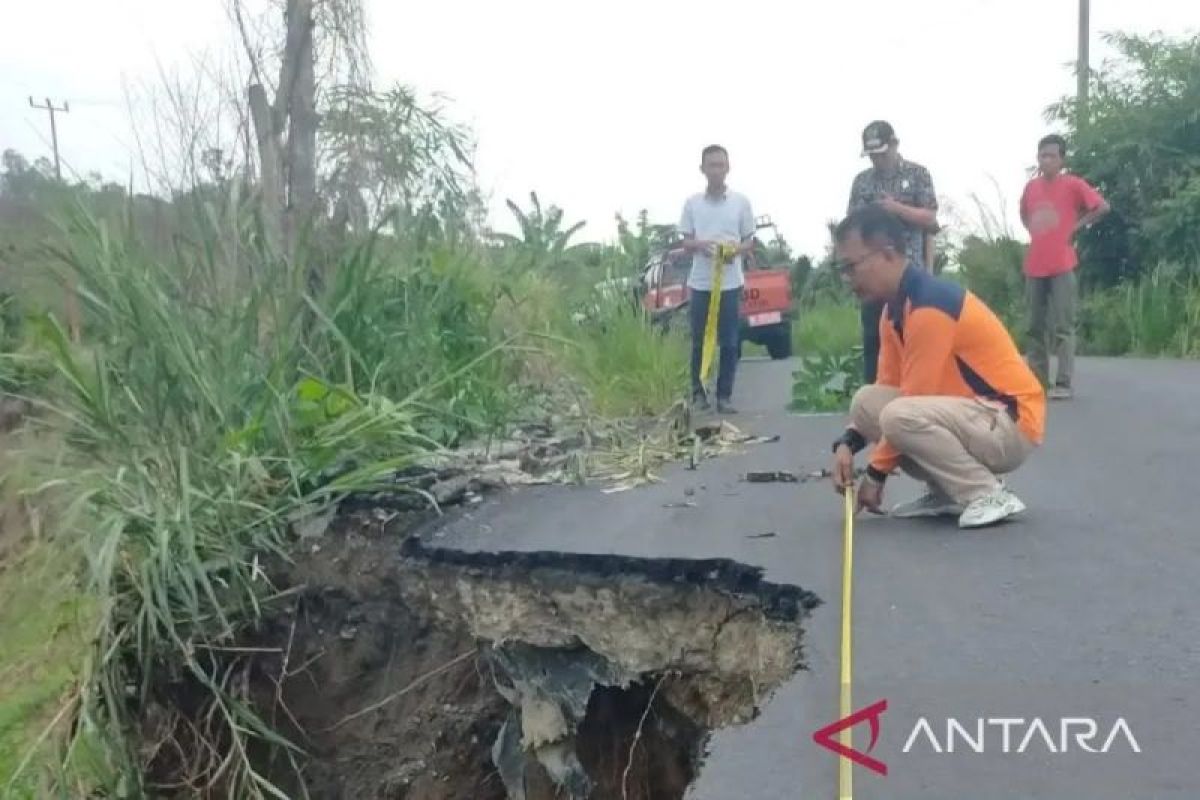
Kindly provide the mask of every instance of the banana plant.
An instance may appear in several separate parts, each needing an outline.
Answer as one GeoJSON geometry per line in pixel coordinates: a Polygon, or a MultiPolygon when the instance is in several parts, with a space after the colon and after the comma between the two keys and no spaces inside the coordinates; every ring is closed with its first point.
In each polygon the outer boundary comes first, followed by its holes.
{"type": "Polygon", "coordinates": [[[498,242],[515,253],[524,266],[534,269],[546,267],[557,268],[572,260],[581,245],[571,245],[571,239],[587,224],[583,221],[564,227],[564,211],[553,204],[544,209],[536,192],[530,192],[531,207],[528,212],[510,199],[505,202],[517,221],[521,235],[494,232],[492,236],[498,242]]]}

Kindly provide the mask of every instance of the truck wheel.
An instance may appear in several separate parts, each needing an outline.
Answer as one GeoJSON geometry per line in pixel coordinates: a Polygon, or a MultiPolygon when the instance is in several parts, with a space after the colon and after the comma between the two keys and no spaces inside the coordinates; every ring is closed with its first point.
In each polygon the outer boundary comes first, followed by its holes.
{"type": "Polygon", "coordinates": [[[766,339],[765,343],[769,356],[775,360],[785,359],[791,357],[793,349],[792,345],[791,326],[788,321],[775,326],[766,339]]]}
{"type": "Polygon", "coordinates": [[[680,329],[682,325],[678,309],[672,309],[655,312],[651,312],[650,319],[651,328],[661,334],[668,335],[675,330],[680,329]]]}

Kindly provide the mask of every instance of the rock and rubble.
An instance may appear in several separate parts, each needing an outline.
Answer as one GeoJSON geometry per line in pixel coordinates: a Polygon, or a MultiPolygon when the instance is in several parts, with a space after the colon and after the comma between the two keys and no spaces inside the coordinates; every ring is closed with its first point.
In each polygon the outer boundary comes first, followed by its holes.
{"type": "MultiPolygon", "coordinates": [[[[820,600],[802,588],[765,582],[760,569],[725,560],[654,559],[550,552],[473,552],[427,547],[420,535],[400,533],[422,528],[410,514],[381,523],[389,512],[361,509],[335,520],[316,548],[286,568],[295,595],[287,613],[274,615],[256,646],[279,654],[264,659],[258,703],[271,720],[282,721],[305,754],[299,761],[304,789],[313,797],[507,800],[680,798],[702,766],[705,744],[712,729],[752,721],[777,688],[803,667],[803,624],[820,600]]],[[[274,774],[300,793],[299,779],[279,761],[274,774]]]]}

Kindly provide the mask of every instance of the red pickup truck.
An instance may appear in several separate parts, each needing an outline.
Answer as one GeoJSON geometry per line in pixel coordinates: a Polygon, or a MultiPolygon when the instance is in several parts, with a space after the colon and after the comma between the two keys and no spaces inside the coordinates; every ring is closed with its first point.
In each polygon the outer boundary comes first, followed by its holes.
{"type": "MultiPolygon", "coordinates": [[[[765,346],[771,358],[780,360],[792,355],[791,321],[793,317],[790,269],[786,266],[774,268],[759,268],[749,258],[745,270],[745,280],[739,312],[740,323],[739,354],[744,340],[765,346]]],[[[690,294],[686,284],[691,264],[691,256],[679,248],[662,253],[648,264],[643,273],[643,306],[654,319],[669,323],[679,314],[679,321],[686,326],[686,309],[690,294]]]]}

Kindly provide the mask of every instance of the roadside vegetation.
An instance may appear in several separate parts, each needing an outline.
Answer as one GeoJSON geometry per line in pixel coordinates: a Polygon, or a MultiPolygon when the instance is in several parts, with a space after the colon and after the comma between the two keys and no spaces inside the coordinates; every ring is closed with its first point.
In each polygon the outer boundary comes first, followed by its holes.
{"type": "MultiPolygon", "coordinates": [[[[515,234],[486,230],[472,173],[470,133],[406,86],[372,92],[355,83],[353,14],[318,21],[333,59],[325,93],[299,79],[278,108],[255,153],[227,153],[190,138],[187,173],[151,196],[93,175],[58,183],[48,162],[6,151],[0,175],[0,382],[6,431],[0,441],[0,688],[0,796],[142,796],[171,780],[238,798],[281,796],[254,764],[264,747],[286,762],[297,750],[253,711],[245,680],[250,661],[230,652],[285,587],[271,586],[262,564],[289,551],[297,529],[348,494],[390,486],[393,474],[438,451],[501,436],[514,424],[569,413],[586,417],[654,419],[685,397],[687,364],[684,334],[653,329],[624,285],[673,234],[646,217],[621,221],[615,242],[582,242],[586,224],[535,195],[510,202],[515,234]],[[280,123],[322,147],[280,149],[280,123]],[[82,335],[72,336],[67,296],[76,298],[82,335]],[[308,128],[304,111],[320,103],[324,129],[308,128]]],[[[1082,318],[1084,352],[1200,357],[1200,141],[1193,112],[1200,99],[1200,43],[1118,38],[1124,61],[1096,75],[1091,125],[1073,135],[1076,168],[1098,184],[1118,211],[1082,241],[1087,280],[1082,318]]],[[[794,259],[796,381],[789,407],[799,411],[843,410],[860,377],[858,309],[826,257],[819,263],[794,259]]],[[[1011,231],[990,229],[970,234],[946,250],[958,274],[1022,335],[1021,245],[1011,231]]],[[[302,64],[317,57],[287,45],[279,58],[302,64]]],[[[1063,122],[1075,118],[1067,101],[1051,113],[1063,122]]]]}
{"type": "MultiPolygon", "coordinates": [[[[239,673],[214,654],[231,645],[272,596],[258,560],[287,550],[291,526],[354,491],[371,490],[426,454],[504,433],[508,425],[549,413],[565,397],[585,416],[653,417],[682,397],[686,364],[682,338],[653,331],[628,297],[590,297],[590,283],[635,269],[618,246],[588,250],[565,247],[570,231],[555,232],[556,211],[522,218],[523,236],[497,243],[488,236],[415,235],[397,218],[336,244],[301,243],[290,258],[277,258],[256,236],[255,211],[232,178],[169,204],[171,230],[146,230],[136,221],[140,198],[129,198],[110,215],[87,186],[77,186],[66,205],[44,214],[36,201],[24,207],[48,228],[25,252],[77,288],[84,324],[82,341],[73,343],[47,287],[48,305],[7,306],[5,392],[29,403],[20,436],[4,441],[6,456],[22,461],[9,497],[3,588],[5,699],[0,705],[0,774],[35,795],[47,758],[28,760],[28,745],[40,740],[73,770],[119,794],[154,761],[146,752],[211,744],[215,752],[190,767],[192,779],[237,787],[237,794],[271,793],[246,756],[251,742],[282,745],[239,693],[239,673]],[[180,675],[206,689],[208,730],[192,731],[162,686],[180,675]],[[52,530],[23,530],[20,512],[52,497],[71,499],[52,530]],[[151,708],[158,716],[154,742],[139,741],[132,735],[151,708]]],[[[4,183],[50,181],[43,171],[10,154],[4,183]]],[[[445,220],[423,218],[426,232],[445,220]]]]}
{"type": "MultiPolygon", "coordinates": [[[[1087,123],[1081,126],[1072,97],[1047,108],[1047,123],[1065,133],[1070,146],[1069,166],[1097,186],[1115,211],[1077,239],[1081,262],[1081,304],[1079,310],[1079,351],[1083,355],[1200,358],[1200,131],[1194,111],[1200,101],[1200,37],[1177,39],[1116,34],[1107,37],[1119,56],[1093,70],[1087,123]]],[[[943,275],[963,282],[998,313],[1021,346],[1026,341],[1027,325],[1022,267],[1026,244],[1005,215],[976,198],[974,218],[938,242],[943,275]]],[[[790,407],[803,412],[845,409],[861,371],[852,349],[860,339],[851,301],[826,294],[816,303],[801,290],[795,349],[800,357],[790,407]]],[[[829,277],[829,255],[810,275],[829,277]]],[[[1036,142],[1030,142],[1031,170],[1036,142]]],[[[1020,192],[1021,179],[1010,190],[1020,192]]]]}
{"type": "MultiPolygon", "coordinates": [[[[1047,120],[1065,133],[1070,146],[1069,166],[1097,186],[1113,207],[1113,213],[1078,238],[1083,296],[1080,312],[1080,350],[1086,354],[1200,358],[1200,132],[1194,112],[1200,97],[1200,37],[1173,39],[1165,37],[1113,34],[1106,37],[1119,56],[1093,71],[1087,122],[1081,126],[1073,98],[1065,98],[1047,110],[1047,120]]],[[[981,214],[980,231],[964,240],[956,256],[968,285],[997,309],[1017,334],[1024,336],[1023,288],[1018,275],[1024,248],[1008,225],[997,221],[995,215],[981,214]]]]}

